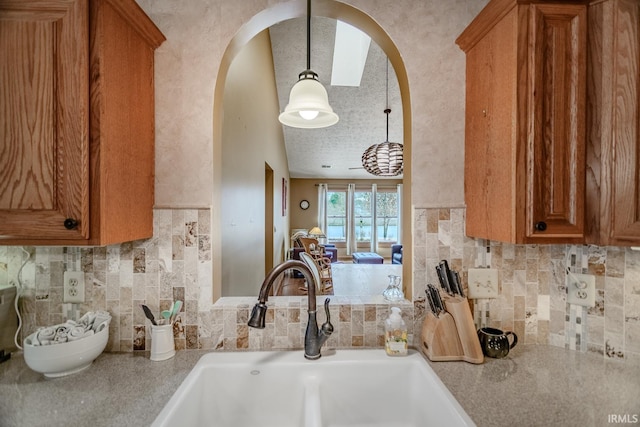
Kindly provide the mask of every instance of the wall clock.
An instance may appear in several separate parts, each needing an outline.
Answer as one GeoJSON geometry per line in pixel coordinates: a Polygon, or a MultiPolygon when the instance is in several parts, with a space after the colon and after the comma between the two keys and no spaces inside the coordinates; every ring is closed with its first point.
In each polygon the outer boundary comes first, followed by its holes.
{"type": "Polygon", "coordinates": [[[310,204],[309,205],[309,201],[305,200],[302,200],[299,205],[301,209],[305,210],[309,208],[310,204]]]}

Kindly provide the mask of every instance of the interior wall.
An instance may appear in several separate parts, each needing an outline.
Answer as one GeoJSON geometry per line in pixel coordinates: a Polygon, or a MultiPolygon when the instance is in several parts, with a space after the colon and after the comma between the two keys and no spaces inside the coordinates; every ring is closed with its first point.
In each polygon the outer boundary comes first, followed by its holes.
{"type": "MultiPolygon", "coordinates": [[[[306,9],[304,1],[247,0],[240,2],[229,0],[193,1],[182,0],[137,0],[167,37],[167,41],[156,51],[156,113],[157,119],[156,202],[163,206],[214,206],[214,183],[217,172],[214,167],[215,148],[212,141],[216,132],[213,121],[214,90],[225,52],[244,42],[242,38],[234,39],[245,25],[259,26],[265,21],[273,22],[273,16],[295,16],[306,9]]],[[[412,196],[416,207],[463,206],[464,98],[465,57],[455,44],[455,39],[489,0],[459,0],[443,2],[439,0],[411,1],[395,4],[385,0],[346,0],[342,1],[314,0],[312,13],[334,15],[346,8],[345,4],[367,15],[386,32],[387,40],[382,40],[381,34],[371,34],[388,55],[392,42],[401,56],[411,94],[410,105],[403,105],[403,111],[411,111],[415,115],[404,135],[411,138],[411,170],[406,175],[413,185],[412,196]]],[[[353,22],[366,31],[366,22],[353,22]]]]}
{"type": "Polygon", "coordinates": [[[290,194],[291,198],[291,212],[290,221],[292,230],[296,229],[303,228],[308,230],[314,226],[318,225],[317,217],[318,213],[318,189],[315,185],[321,181],[306,179],[292,178],[290,194]],[[301,209],[299,205],[302,200],[309,200],[309,208],[306,210],[301,209]]]}
{"type": "Polygon", "coordinates": [[[279,111],[268,31],[264,31],[250,41],[236,57],[230,67],[224,93],[224,115],[222,129],[222,201],[221,205],[222,261],[222,295],[227,296],[241,296],[256,295],[264,277],[265,263],[265,231],[264,227],[265,197],[265,163],[273,169],[273,216],[274,220],[273,243],[274,264],[281,262],[286,248],[289,228],[288,213],[282,211],[283,181],[289,179],[282,127],[273,117],[277,117],[279,111]]]}

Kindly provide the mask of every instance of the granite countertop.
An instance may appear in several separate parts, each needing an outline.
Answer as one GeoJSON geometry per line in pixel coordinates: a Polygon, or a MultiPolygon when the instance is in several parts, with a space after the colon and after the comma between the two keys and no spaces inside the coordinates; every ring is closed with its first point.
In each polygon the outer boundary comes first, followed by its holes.
{"type": "MultiPolygon", "coordinates": [[[[481,366],[462,362],[428,362],[478,426],[600,426],[609,424],[611,414],[640,418],[640,364],[605,360],[599,355],[582,353],[549,346],[521,345],[513,349],[506,359],[488,359],[481,366]]],[[[14,354],[8,362],[0,364],[0,427],[25,426],[119,426],[149,426],[195,364],[206,351],[179,351],[174,358],[160,362],[149,361],[148,353],[103,353],[86,371],[63,378],[47,379],[27,367],[21,354],[14,354]]]]}
{"type": "Polygon", "coordinates": [[[605,360],[602,355],[574,351],[556,347],[540,345],[517,345],[504,360],[485,358],[485,363],[478,365],[461,362],[428,362],[461,405],[478,426],[571,426],[582,427],[615,425],[609,419],[609,414],[636,416],[636,422],[627,424],[640,424],[640,364],[631,361],[605,360]]]}
{"type": "Polygon", "coordinates": [[[34,427],[38,426],[57,427],[149,426],[205,351],[178,351],[173,358],[163,361],[150,361],[148,352],[138,353],[103,353],[85,371],[65,377],[49,379],[33,371],[27,366],[21,353],[14,353],[8,362],[0,364],[0,427],[34,427]]]}

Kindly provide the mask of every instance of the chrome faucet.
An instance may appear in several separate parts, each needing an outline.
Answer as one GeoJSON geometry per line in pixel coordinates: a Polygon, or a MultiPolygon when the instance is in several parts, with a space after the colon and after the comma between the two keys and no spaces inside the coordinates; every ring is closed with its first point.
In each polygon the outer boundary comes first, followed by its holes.
{"type": "Polygon", "coordinates": [[[305,358],[313,360],[317,359],[321,357],[320,349],[333,332],[334,328],[330,321],[329,303],[330,299],[326,298],[324,305],[327,321],[319,329],[316,317],[316,283],[311,271],[307,265],[301,261],[293,260],[288,260],[278,265],[271,270],[266,277],[261,287],[257,303],[252,310],[251,316],[248,322],[248,326],[260,329],[264,329],[265,325],[265,319],[267,308],[266,303],[271,288],[275,280],[280,274],[289,269],[295,269],[302,273],[306,280],[308,285],[308,322],[305,335],[305,358]]]}

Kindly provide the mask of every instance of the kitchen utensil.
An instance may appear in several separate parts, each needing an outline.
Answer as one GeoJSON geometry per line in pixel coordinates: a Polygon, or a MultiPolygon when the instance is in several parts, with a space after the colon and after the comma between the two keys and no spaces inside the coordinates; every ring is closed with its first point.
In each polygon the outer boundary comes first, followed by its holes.
{"type": "Polygon", "coordinates": [[[454,295],[458,294],[458,290],[454,285],[452,277],[452,273],[446,260],[441,260],[439,265],[441,274],[449,291],[449,295],[454,295]]]}
{"type": "Polygon", "coordinates": [[[143,310],[146,317],[150,320],[153,325],[157,325],[157,322],[156,322],[153,314],[150,309],[146,305],[142,304],[141,306],[143,310]]]}
{"type": "Polygon", "coordinates": [[[445,274],[440,265],[439,265],[435,267],[437,274],[441,287],[447,294],[452,295],[453,293],[445,276],[445,274]]]}
{"type": "Polygon", "coordinates": [[[437,316],[437,313],[434,301],[429,288],[428,287],[425,291],[428,303],[433,314],[437,316]]]}
{"type": "Polygon", "coordinates": [[[161,316],[167,321],[170,319],[172,312],[169,310],[164,310],[161,312],[161,316]]]}
{"type": "Polygon", "coordinates": [[[437,309],[438,309],[438,312],[442,312],[445,311],[445,308],[439,292],[437,288],[431,284],[429,285],[431,290],[433,299],[437,309]]]}
{"type": "Polygon", "coordinates": [[[478,330],[477,334],[479,339],[483,354],[488,357],[497,358],[502,358],[508,355],[509,352],[518,342],[516,334],[510,331],[504,332],[499,329],[486,327],[478,330]],[[512,341],[510,344],[508,337],[512,336],[512,341]]]}
{"type": "Polygon", "coordinates": [[[170,318],[170,322],[173,323],[176,317],[180,311],[183,304],[183,302],[179,300],[177,301],[175,301],[175,302],[172,309],[170,318]]]}
{"type": "Polygon", "coordinates": [[[434,294],[433,290],[435,289],[433,285],[428,283],[426,291],[430,299],[433,304],[434,310],[433,309],[434,315],[438,316],[441,310],[441,307],[436,300],[435,294],[434,294]]]}
{"type": "Polygon", "coordinates": [[[468,299],[457,296],[445,298],[446,310],[439,317],[425,315],[421,332],[422,343],[421,350],[431,361],[453,361],[460,360],[476,364],[483,363],[484,357],[480,344],[469,305],[468,299]]]}
{"type": "Polygon", "coordinates": [[[457,292],[460,296],[465,297],[463,288],[461,280],[459,274],[456,270],[452,270],[452,280],[454,284],[454,286],[457,288],[457,292]]]}

